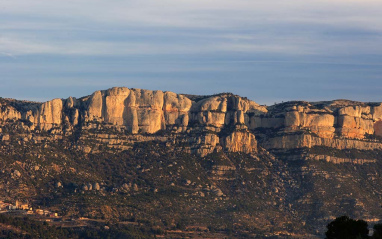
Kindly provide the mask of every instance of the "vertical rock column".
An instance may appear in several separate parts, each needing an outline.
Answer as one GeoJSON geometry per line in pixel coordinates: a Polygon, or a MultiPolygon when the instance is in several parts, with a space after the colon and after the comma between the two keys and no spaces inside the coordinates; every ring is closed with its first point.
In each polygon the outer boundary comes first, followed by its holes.
{"type": "Polygon", "coordinates": [[[35,121],[37,120],[38,121],[34,123],[39,125],[39,127],[43,130],[49,130],[55,126],[61,126],[62,122],[63,103],[61,99],[54,99],[54,100],[43,103],[39,108],[40,109],[36,112],[36,116],[34,117],[35,121]]]}

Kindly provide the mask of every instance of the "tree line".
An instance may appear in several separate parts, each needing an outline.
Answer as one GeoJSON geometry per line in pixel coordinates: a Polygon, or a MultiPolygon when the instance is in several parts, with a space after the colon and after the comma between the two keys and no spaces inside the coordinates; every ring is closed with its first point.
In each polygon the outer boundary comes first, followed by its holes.
{"type": "Polygon", "coordinates": [[[363,220],[357,220],[350,218],[347,216],[342,216],[337,218],[331,222],[327,226],[327,230],[325,234],[327,239],[382,239],[382,223],[375,224],[373,227],[373,232],[372,236],[369,236],[369,232],[368,223],[363,220]]]}

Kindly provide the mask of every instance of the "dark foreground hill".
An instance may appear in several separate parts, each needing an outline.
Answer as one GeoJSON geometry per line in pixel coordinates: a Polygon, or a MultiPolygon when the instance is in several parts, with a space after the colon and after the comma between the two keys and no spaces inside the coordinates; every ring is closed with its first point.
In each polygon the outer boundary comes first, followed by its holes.
{"type": "Polygon", "coordinates": [[[122,88],[114,88],[81,98],[56,99],[45,103],[27,102],[8,99],[0,99],[1,140],[0,169],[0,201],[12,203],[18,200],[34,207],[56,212],[63,218],[51,225],[78,229],[79,224],[99,232],[106,225],[114,230],[117,225],[136,228],[127,232],[135,233],[140,229],[141,236],[184,237],[264,237],[319,238],[323,237],[326,224],[336,217],[346,214],[354,218],[362,218],[372,224],[379,221],[381,213],[382,131],[382,107],[380,103],[366,103],[341,100],[326,102],[289,102],[268,107],[259,105],[245,98],[227,93],[210,96],[179,95],[175,93],[122,88]],[[72,219],[72,224],[65,222],[72,219]]]}

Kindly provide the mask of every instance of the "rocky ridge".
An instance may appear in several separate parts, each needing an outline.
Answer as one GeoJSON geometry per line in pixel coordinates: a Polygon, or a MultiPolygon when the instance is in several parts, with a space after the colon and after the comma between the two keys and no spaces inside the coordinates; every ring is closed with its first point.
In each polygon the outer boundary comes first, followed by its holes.
{"type": "MultiPolygon", "coordinates": [[[[204,156],[214,151],[225,150],[229,152],[240,152],[249,153],[256,152],[258,141],[265,149],[277,149],[310,148],[316,146],[324,146],[339,149],[359,149],[364,150],[381,149],[382,145],[378,139],[382,136],[382,103],[367,103],[339,100],[324,102],[308,102],[300,101],[288,102],[268,107],[260,105],[248,99],[228,93],[202,97],[178,94],[167,92],[118,87],[94,92],[92,95],[80,98],[56,99],[43,103],[30,102],[1,99],[0,120],[5,124],[11,121],[20,121],[20,126],[29,131],[48,132],[56,138],[83,130],[106,128],[120,132],[125,132],[126,136],[122,139],[112,135],[93,135],[94,139],[100,142],[106,142],[115,149],[125,149],[134,142],[140,142],[149,140],[161,133],[165,132],[167,136],[161,139],[189,145],[188,150],[199,155],[204,156]]],[[[84,150],[90,151],[97,149],[88,147],[84,150]]],[[[3,134],[3,140],[9,136],[3,134]]]]}

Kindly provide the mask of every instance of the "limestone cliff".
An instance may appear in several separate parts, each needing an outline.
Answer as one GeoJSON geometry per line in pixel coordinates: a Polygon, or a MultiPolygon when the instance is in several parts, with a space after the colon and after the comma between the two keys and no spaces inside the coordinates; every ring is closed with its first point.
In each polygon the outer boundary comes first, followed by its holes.
{"type": "MultiPolygon", "coordinates": [[[[380,134],[378,126],[382,120],[382,107],[381,103],[367,103],[355,102],[344,100],[335,100],[337,101],[323,102],[316,102],[312,103],[304,102],[290,102],[283,104],[274,106],[269,109],[273,118],[280,118],[284,119],[276,126],[284,127],[290,130],[296,130],[300,129],[309,130],[314,133],[323,138],[332,138],[336,136],[348,138],[364,139],[368,135],[375,135],[380,136],[380,134]]],[[[259,125],[259,127],[270,127],[265,125],[259,125]]]]}
{"type": "Polygon", "coordinates": [[[248,153],[257,151],[256,137],[248,129],[250,115],[259,115],[267,112],[266,107],[261,106],[250,100],[230,94],[223,94],[207,97],[200,100],[193,100],[189,97],[171,92],[156,91],[119,87],[101,91],[96,91],[92,95],[78,99],[71,97],[67,99],[56,99],[29,107],[15,108],[4,99],[0,119],[4,122],[11,120],[20,120],[32,130],[51,131],[66,133],[75,131],[78,126],[82,129],[98,127],[102,124],[130,134],[154,134],[161,131],[176,133],[192,133],[194,139],[188,139],[188,143],[193,142],[193,151],[203,156],[214,151],[216,147],[235,152],[240,151],[248,153]],[[235,132],[235,125],[240,125],[240,132],[235,132]],[[224,134],[220,133],[224,129],[224,134]]]}
{"type": "Polygon", "coordinates": [[[364,150],[381,149],[382,145],[379,139],[381,135],[381,123],[382,118],[381,111],[382,107],[381,103],[365,103],[341,100],[326,102],[316,102],[312,103],[304,102],[289,102],[273,106],[268,108],[269,112],[266,115],[266,120],[262,119],[256,126],[255,129],[273,129],[274,133],[270,135],[266,135],[262,145],[268,149],[279,149],[310,148],[316,146],[324,146],[334,148],[341,150],[346,149],[355,149],[364,150]],[[268,121],[278,121],[273,125],[269,125],[268,121]]]}
{"type": "Polygon", "coordinates": [[[340,149],[356,148],[361,149],[378,149],[382,148],[378,138],[382,136],[382,103],[367,103],[339,100],[324,102],[306,102],[300,101],[288,102],[268,107],[259,105],[254,102],[242,97],[227,93],[210,96],[197,96],[177,94],[172,92],[167,92],[117,87],[106,90],[94,92],[92,95],[81,98],[55,99],[44,103],[26,102],[5,99],[1,100],[0,120],[4,123],[12,121],[20,121],[24,128],[31,130],[48,131],[57,134],[67,134],[80,130],[103,127],[107,127],[133,135],[137,134],[152,135],[161,132],[166,132],[172,135],[169,139],[188,144],[191,151],[203,156],[216,150],[223,150],[248,153],[256,152],[259,138],[261,146],[270,149],[276,149],[309,148],[315,146],[325,146],[340,149]]]}

